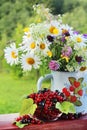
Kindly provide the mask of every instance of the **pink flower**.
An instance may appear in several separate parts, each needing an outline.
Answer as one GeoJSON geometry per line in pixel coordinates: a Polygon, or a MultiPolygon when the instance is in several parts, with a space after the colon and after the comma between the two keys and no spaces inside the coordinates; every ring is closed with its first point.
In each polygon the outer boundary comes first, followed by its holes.
{"type": "Polygon", "coordinates": [[[55,70],[55,71],[59,69],[60,65],[56,62],[58,61],[52,60],[51,60],[49,64],[50,71],[51,70],[55,70]]]}
{"type": "Polygon", "coordinates": [[[72,48],[70,46],[66,46],[66,44],[62,50],[62,55],[65,56],[70,57],[70,56],[72,53],[72,48]]]}

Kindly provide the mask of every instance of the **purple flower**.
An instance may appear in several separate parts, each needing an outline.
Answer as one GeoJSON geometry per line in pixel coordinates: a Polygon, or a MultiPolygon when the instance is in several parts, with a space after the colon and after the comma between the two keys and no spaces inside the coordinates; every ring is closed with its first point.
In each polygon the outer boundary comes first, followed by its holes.
{"type": "Polygon", "coordinates": [[[47,38],[49,42],[53,42],[54,39],[55,38],[50,35],[48,35],[47,38]]]}
{"type": "Polygon", "coordinates": [[[64,36],[61,38],[62,43],[63,42],[67,41],[66,40],[64,36]]]}
{"type": "Polygon", "coordinates": [[[73,34],[79,34],[79,32],[78,31],[74,31],[73,34]]]}
{"type": "Polygon", "coordinates": [[[62,55],[65,56],[70,57],[70,56],[72,53],[72,48],[70,46],[66,46],[66,44],[62,50],[62,55]]]}
{"type": "Polygon", "coordinates": [[[54,70],[54,71],[58,70],[60,66],[57,62],[58,61],[52,60],[51,60],[49,64],[49,66],[50,70],[54,70]]]}
{"type": "Polygon", "coordinates": [[[84,60],[83,59],[81,56],[77,56],[76,54],[75,59],[78,63],[80,63],[84,60]]]}
{"type": "Polygon", "coordinates": [[[83,37],[87,39],[87,34],[83,34],[83,37]]]}
{"type": "Polygon", "coordinates": [[[65,34],[65,36],[70,36],[70,33],[67,31],[65,34]]]}

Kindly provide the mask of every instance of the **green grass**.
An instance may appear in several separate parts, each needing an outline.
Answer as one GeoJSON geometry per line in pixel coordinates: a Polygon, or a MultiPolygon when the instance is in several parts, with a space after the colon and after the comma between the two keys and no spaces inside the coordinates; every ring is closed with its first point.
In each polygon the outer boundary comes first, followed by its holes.
{"type": "MultiPolygon", "coordinates": [[[[28,77],[18,78],[20,79],[16,78],[12,78],[14,77],[10,74],[8,73],[0,73],[0,114],[5,113],[12,113],[19,112],[20,108],[21,108],[22,100],[23,98],[29,94],[37,91],[36,83],[36,79],[35,79],[31,77],[30,78],[28,77]]],[[[47,83],[44,84],[46,84],[45,86],[47,87],[47,83]]],[[[43,85],[42,87],[44,87],[43,85]]]]}

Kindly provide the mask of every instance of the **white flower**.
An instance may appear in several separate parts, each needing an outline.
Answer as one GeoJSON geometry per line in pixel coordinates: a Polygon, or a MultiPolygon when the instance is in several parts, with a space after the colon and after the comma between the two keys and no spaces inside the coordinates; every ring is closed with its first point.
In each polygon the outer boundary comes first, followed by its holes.
{"type": "Polygon", "coordinates": [[[79,48],[86,47],[86,43],[85,45],[86,41],[86,39],[82,36],[84,35],[78,34],[74,34],[76,35],[72,35],[71,39],[73,39],[71,40],[75,42],[74,47],[74,49],[78,50],[79,48]]]}
{"type": "Polygon", "coordinates": [[[61,27],[62,33],[65,32],[63,33],[68,32],[69,32],[70,35],[72,35],[73,31],[72,30],[73,28],[66,24],[62,24],[61,27]]]}
{"type": "Polygon", "coordinates": [[[37,69],[40,67],[41,63],[39,56],[34,55],[34,53],[25,53],[27,54],[22,54],[20,62],[21,62],[21,66],[24,71],[31,71],[32,68],[37,69]]]}
{"type": "Polygon", "coordinates": [[[27,28],[25,28],[24,31],[23,42],[21,43],[26,44],[26,42],[28,42],[31,38],[31,29],[27,28]]]}
{"type": "Polygon", "coordinates": [[[32,38],[28,40],[29,41],[24,44],[22,44],[24,43],[20,44],[20,50],[23,50],[25,52],[32,52],[30,51],[34,52],[37,48],[37,42],[35,42],[32,38]]]}
{"type": "Polygon", "coordinates": [[[5,56],[5,58],[8,64],[13,65],[14,64],[18,64],[18,49],[16,47],[15,43],[12,43],[8,48],[7,46],[5,50],[4,48],[5,56]]]}
{"type": "Polygon", "coordinates": [[[47,40],[42,40],[44,41],[39,41],[38,46],[39,46],[39,50],[38,50],[40,53],[41,54],[44,56],[47,56],[47,52],[49,51],[49,48],[48,48],[50,44],[49,45],[47,40]]]}
{"type": "Polygon", "coordinates": [[[52,20],[50,24],[49,25],[49,29],[50,35],[55,36],[57,36],[61,34],[61,29],[59,24],[56,20],[52,20]]]}

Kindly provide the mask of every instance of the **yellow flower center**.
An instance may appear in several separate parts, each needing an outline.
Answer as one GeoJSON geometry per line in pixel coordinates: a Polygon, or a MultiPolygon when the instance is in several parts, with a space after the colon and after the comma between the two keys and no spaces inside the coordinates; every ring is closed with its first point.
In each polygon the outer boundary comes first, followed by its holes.
{"type": "Polygon", "coordinates": [[[41,50],[45,49],[45,44],[43,43],[40,44],[40,49],[43,49],[41,50]]]}
{"type": "Polygon", "coordinates": [[[36,61],[32,58],[27,58],[26,60],[28,64],[33,65],[35,62],[36,61]]]}
{"type": "Polygon", "coordinates": [[[81,66],[80,71],[85,71],[87,68],[86,66],[82,67],[81,66]]]}
{"type": "Polygon", "coordinates": [[[64,34],[68,32],[66,29],[63,29],[62,32],[64,34]]]}
{"type": "Polygon", "coordinates": [[[15,52],[13,50],[11,53],[12,58],[17,58],[17,56],[15,52]]]}
{"type": "Polygon", "coordinates": [[[52,53],[53,52],[49,51],[47,53],[49,57],[52,57],[52,53]]]}
{"type": "Polygon", "coordinates": [[[56,27],[52,26],[51,26],[49,30],[50,32],[50,33],[54,34],[58,34],[59,32],[59,31],[56,27]]]}
{"type": "Polygon", "coordinates": [[[82,43],[82,40],[79,36],[78,38],[77,36],[76,41],[80,43],[81,41],[82,43]]]}
{"type": "Polygon", "coordinates": [[[52,33],[57,35],[59,32],[60,31],[56,28],[52,31],[54,32],[52,33]]]}
{"type": "Polygon", "coordinates": [[[22,31],[27,32],[29,31],[29,28],[25,27],[27,28],[23,28],[25,29],[22,31]]]}
{"type": "Polygon", "coordinates": [[[36,45],[33,41],[30,46],[32,50],[33,49],[37,46],[36,45]]]}

